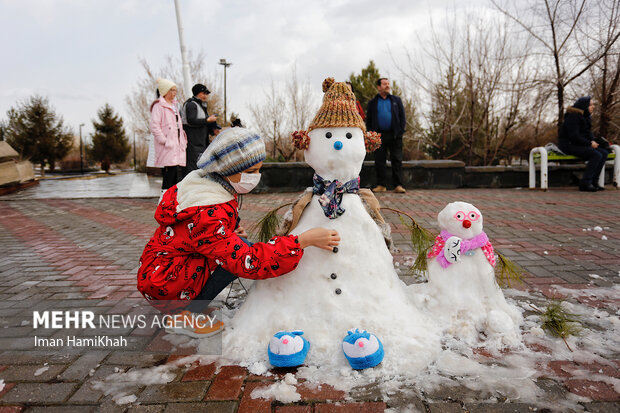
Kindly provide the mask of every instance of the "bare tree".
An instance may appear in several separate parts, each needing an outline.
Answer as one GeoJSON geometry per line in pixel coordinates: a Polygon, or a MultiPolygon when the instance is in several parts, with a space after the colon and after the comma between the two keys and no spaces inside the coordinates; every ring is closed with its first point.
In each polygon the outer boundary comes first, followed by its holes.
{"type": "Polygon", "coordinates": [[[431,108],[425,115],[428,126],[425,142],[431,156],[447,159],[461,159],[471,165],[476,164],[489,165],[496,161],[498,154],[506,155],[503,145],[518,122],[521,111],[528,102],[531,89],[528,47],[528,42],[514,36],[510,20],[489,16],[480,16],[473,13],[446,16],[443,27],[436,27],[432,21],[431,42],[417,42],[427,45],[424,49],[425,60],[413,56],[408,50],[409,64],[401,72],[412,86],[424,91],[429,97],[431,108]],[[421,61],[430,61],[430,68],[420,65],[421,61]]]}
{"type": "Polygon", "coordinates": [[[307,128],[316,110],[316,99],[312,88],[308,82],[300,81],[297,74],[296,65],[292,65],[290,76],[286,81],[276,84],[272,78],[269,89],[264,92],[263,100],[248,106],[255,126],[263,137],[269,142],[268,146],[271,152],[271,156],[275,160],[279,154],[286,162],[297,156],[297,151],[292,144],[290,136],[293,131],[307,128]]]}
{"type": "MultiPolygon", "coordinates": [[[[179,85],[178,89],[177,100],[181,103],[185,101],[186,97],[182,87],[183,83],[182,67],[180,61],[171,56],[167,56],[164,65],[158,69],[154,70],[145,59],[141,58],[140,63],[144,71],[143,76],[138,79],[130,94],[126,96],[125,101],[128,107],[129,123],[132,129],[139,138],[138,145],[141,149],[146,147],[146,139],[150,132],[149,128],[150,116],[150,106],[156,98],[156,80],[161,77],[169,79],[179,85]]],[[[215,77],[207,74],[204,64],[206,56],[201,52],[194,56],[190,50],[188,57],[191,75],[195,82],[207,85],[211,92],[208,96],[208,106],[210,113],[221,113],[223,105],[215,77]]],[[[146,150],[142,149],[140,153],[140,162],[144,162],[146,158],[146,150]]]]}
{"type": "Polygon", "coordinates": [[[500,0],[491,0],[494,6],[502,13],[514,21],[530,36],[535,40],[539,48],[539,57],[550,61],[552,68],[540,82],[548,87],[555,88],[557,103],[557,124],[558,132],[563,120],[565,91],[566,87],[585,73],[597,62],[605,56],[618,39],[620,32],[616,33],[603,48],[594,48],[590,49],[578,47],[577,35],[581,24],[587,21],[586,14],[597,7],[592,7],[592,3],[585,0],[530,0],[527,6],[518,1],[518,9],[509,10],[509,3],[516,7],[517,2],[504,1],[507,5],[500,4],[500,0]]]}
{"type": "Polygon", "coordinates": [[[608,50],[601,59],[594,63],[590,72],[589,86],[592,90],[594,99],[601,105],[597,108],[598,116],[598,135],[610,138],[613,129],[617,132],[620,127],[616,114],[620,106],[620,97],[618,90],[620,83],[620,42],[615,41],[620,30],[620,3],[616,0],[599,0],[597,10],[590,15],[584,26],[584,30],[580,30],[580,40],[579,45],[582,50],[594,49],[599,50],[608,50]]]}

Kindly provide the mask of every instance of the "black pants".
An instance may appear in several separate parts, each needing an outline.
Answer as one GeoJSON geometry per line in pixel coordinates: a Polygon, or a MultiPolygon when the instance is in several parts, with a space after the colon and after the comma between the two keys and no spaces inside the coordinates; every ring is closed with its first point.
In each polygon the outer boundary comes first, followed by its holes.
{"type": "MultiPolygon", "coordinates": [[[[218,266],[208,278],[199,294],[196,297],[186,308],[187,310],[199,313],[205,310],[209,303],[223,290],[238,277],[236,276],[219,266],[218,266]]],[[[242,237],[241,238],[242,241],[251,246],[253,243],[242,237]]]]}
{"type": "Polygon", "coordinates": [[[581,185],[585,185],[592,184],[597,185],[598,183],[599,176],[605,165],[609,151],[600,147],[595,149],[590,146],[577,146],[568,144],[570,145],[561,145],[560,148],[564,153],[582,158],[586,160],[587,164],[581,180],[581,185]]]}
{"type": "Polygon", "coordinates": [[[183,179],[184,175],[184,167],[180,166],[169,166],[162,168],[162,174],[163,178],[162,183],[162,189],[165,190],[175,185],[183,179]]]}
{"type": "Polygon", "coordinates": [[[395,138],[392,131],[379,131],[381,134],[381,147],[374,152],[375,165],[377,177],[377,185],[379,185],[387,187],[387,181],[386,177],[387,173],[386,163],[387,157],[387,153],[389,150],[392,172],[392,180],[394,187],[401,185],[402,186],[403,175],[402,168],[402,155],[403,144],[402,137],[395,138]]]}

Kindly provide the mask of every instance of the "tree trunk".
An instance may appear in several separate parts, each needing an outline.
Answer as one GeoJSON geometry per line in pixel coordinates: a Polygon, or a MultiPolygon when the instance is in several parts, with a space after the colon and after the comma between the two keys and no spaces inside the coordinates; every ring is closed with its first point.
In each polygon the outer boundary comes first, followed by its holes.
{"type": "Polygon", "coordinates": [[[559,81],[557,84],[557,96],[558,112],[557,133],[559,137],[561,127],[563,122],[564,112],[564,85],[559,81]]]}

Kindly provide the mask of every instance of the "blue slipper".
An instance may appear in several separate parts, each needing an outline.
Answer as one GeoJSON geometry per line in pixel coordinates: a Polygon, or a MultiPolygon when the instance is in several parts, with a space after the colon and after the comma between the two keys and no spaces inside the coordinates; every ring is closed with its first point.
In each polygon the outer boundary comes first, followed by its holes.
{"type": "Polygon", "coordinates": [[[374,367],[383,361],[384,353],[383,345],[380,340],[373,334],[368,333],[364,330],[354,329],[348,330],[348,335],[344,338],[342,343],[343,351],[352,368],[358,370],[374,367]]]}
{"type": "Polygon", "coordinates": [[[303,337],[303,331],[296,330],[291,332],[285,331],[281,331],[275,334],[270,340],[268,348],[268,354],[270,363],[276,367],[295,367],[303,364],[310,347],[310,342],[303,337]]]}

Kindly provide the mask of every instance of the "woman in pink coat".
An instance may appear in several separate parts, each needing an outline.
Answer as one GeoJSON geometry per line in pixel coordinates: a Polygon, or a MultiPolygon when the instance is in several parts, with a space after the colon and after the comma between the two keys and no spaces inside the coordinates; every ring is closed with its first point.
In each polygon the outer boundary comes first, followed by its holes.
{"type": "Polygon", "coordinates": [[[183,178],[186,156],[187,138],[183,128],[176,98],[177,92],[177,87],[171,80],[159,78],[157,82],[157,93],[159,98],[151,104],[151,112],[150,129],[154,138],[155,156],[155,166],[163,169],[162,194],[169,188],[175,185],[183,178]]]}

